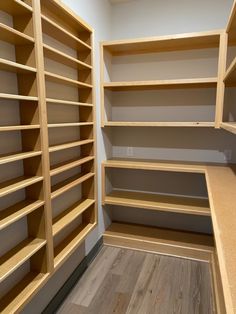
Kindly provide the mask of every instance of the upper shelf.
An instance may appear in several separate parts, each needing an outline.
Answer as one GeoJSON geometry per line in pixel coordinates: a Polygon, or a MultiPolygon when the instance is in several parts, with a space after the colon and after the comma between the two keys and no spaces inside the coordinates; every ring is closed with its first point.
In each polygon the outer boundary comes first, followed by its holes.
{"type": "Polygon", "coordinates": [[[68,46],[81,52],[86,51],[91,51],[91,46],[87,44],[71,33],[46,16],[42,14],[42,21],[43,33],[44,33],[51,37],[55,38],[59,41],[68,46]]]}
{"type": "Polygon", "coordinates": [[[45,71],[45,76],[47,81],[48,80],[55,83],[69,85],[73,86],[77,86],[79,88],[92,88],[92,85],[90,84],[85,83],[71,79],[66,77],[49,72],[45,71]]]}
{"type": "Polygon", "coordinates": [[[236,44],[236,38],[235,40],[236,32],[236,2],[235,0],[230,14],[230,17],[226,28],[226,32],[228,33],[228,39],[230,44],[236,44]]]}
{"type": "Polygon", "coordinates": [[[43,45],[44,49],[44,56],[57,62],[63,64],[67,66],[81,70],[91,70],[92,68],[92,66],[87,64],[60,51],[48,45],[45,44],[43,45]]]}
{"type": "Polygon", "coordinates": [[[212,77],[214,78],[205,78],[187,79],[165,80],[142,81],[137,81],[115,82],[105,82],[103,86],[106,90],[107,89],[114,91],[138,90],[159,89],[168,89],[173,88],[171,89],[180,88],[209,88],[216,87],[217,81],[217,77],[212,77]]]}
{"type": "Polygon", "coordinates": [[[189,50],[195,49],[208,48],[214,48],[219,47],[220,34],[224,31],[220,30],[216,30],[216,31],[189,33],[165,36],[145,38],[130,40],[113,41],[103,42],[102,46],[110,52],[111,54],[116,55],[134,54],[143,53],[150,53],[166,51],[189,50]]]}
{"type": "Polygon", "coordinates": [[[32,13],[32,8],[24,2],[20,0],[4,0],[0,2],[0,10],[1,10],[11,15],[15,16],[20,15],[24,15],[28,13],[32,13]]]}
{"type": "Polygon", "coordinates": [[[2,23],[0,23],[0,40],[5,41],[11,44],[18,45],[22,45],[35,43],[33,38],[18,31],[2,23]]]}
{"type": "Polygon", "coordinates": [[[50,153],[58,151],[72,148],[80,146],[89,144],[93,144],[94,142],[94,140],[92,139],[88,139],[86,140],[82,140],[70,142],[65,143],[61,144],[59,144],[52,146],[49,147],[49,151],[50,153]]]}
{"type": "Polygon", "coordinates": [[[6,71],[17,73],[36,73],[36,68],[35,68],[28,66],[8,60],[0,58],[0,69],[6,71]]]}
{"type": "Polygon", "coordinates": [[[115,127],[123,126],[130,127],[214,127],[215,123],[213,122],[167,122],[140,122],[142,121],[138,122],[129,121],[131,122],[125,121],[109,121],[104,123],[104,126],[115,127]]]}
{"type": "MultiPolygon", "coordinates": [[[[78,106],[93,107],[93,104],[85,103],[78,102],[74,101],[63,100],[57,99],[48,98],[46,99],[47,103],[52,104],[58,104],[67,105],[78,106]]],[[[1,97],[1,93],[0,95],[1,97]]]]}

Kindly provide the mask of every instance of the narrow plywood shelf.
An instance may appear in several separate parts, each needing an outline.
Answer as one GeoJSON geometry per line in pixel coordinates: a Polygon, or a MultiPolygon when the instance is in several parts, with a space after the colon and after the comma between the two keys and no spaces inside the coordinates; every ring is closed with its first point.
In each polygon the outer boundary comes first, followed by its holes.
{"type": "Polygon", "coordinates": [[[44,44],[44,56],[66,66],[80,70],[90,70],[92,69],[91,65],[87,64],[60,51],[48,45],[44,44]]]}
{"type": "Polygon", "coordinates": [[[210,211],[209,202],[207,199],[203,199],[190,197],[183,197],[179,196],[163,195],[150,193],[136,192],[121,190],[115,190],[115,188],[112,192],[105,196],[104,204],[130,207],[141,208],[152,210],[157,210],[187,214],[197,215],[210,216],[211,215],[210,211]]]}
{"type": "Polygon", "coordinates": [[[52,185],[51,199],[53,199],[59,196],[69,190],[76,186],[93,177],[94,177],[94,173],[90,172],[91,173],[82,173],[78,175],[71,177],[53,186],[52,185]]]}
{"type": "Polygon", "coordinates": [[[70,142],[68,143],[60,144],[49,147],[49,151],[50,153],[58,151],[72,148],[85,145],[94,143],[94,140],[92,139],[85,139],[87,140],[82,140],[70,142]]]}
{"type": "Polygon", "coordinates": [[[15,101],[19,100],[20,102],[20,100],[29,101],[38,101],[38,97],[30,96],[19,95],[11,94],[0,93],[0,99],[13,100],[17,100],[15,101]]]}
{"type": "Polygon", "coordinates": [[[35,272],[32,271],[25,276],[14,288],[1,299],[0,310],[1,314],[17,313],[21,308],[22,310],[24,306],[29,300],[32,296],[32,294],[37,292],[42,285],[48,278],[48,274],[39,273],[35,272]]]}
{"type": "Polygon", "coordinates": [[[37,209],[44,205],[44,201],[40,200],[35,200],[37,201],[31,200],[25,200],[5,209],[0,212],[0,230],[1,230],[32,212],[37,209]]]}
{"type": "Polygon", "coordinates": [[[106,82],[103,84],[104,88],[109,90],[116,91],[140,90],[158,89],[191,88],[212,88],[216,87],[217,81],[217,77],[212,77],[214,78],[205,78],[187,79],[165,80],[142,81],[110,82],[106,82]]]}
{"type": "Polygon", "coordinates": [[[25,240],[19,244],[14,248],[0,258],[0,282],[4,280],[6,278],[18,268],[26,261],[38,251],[46,244],[46,240],[30,238],[25,240]]]}
{"type": "Polygon", "coordinates": [[[23,45],[31,43],[32,44],[34,43],[34,39],[33,38],[18,31],[2,23],[0,23],[0,40],[5,41],[11,44],[16,45],[23,45]]]}
{"type": "Polygon", "coordinates": [[[1,58],[0,59],[0,70],[12,72],[17,73],[36,73],[36,68],[35,68],[18,63],[1,58]]]}
{"type": "Polygon", "coordinates": [[[93,85],[89,84],[75,80],[69,78],[49,72],[45,71],[45,74],[46,80],[56,83],[61,84],[69,85],[73,86],[77,86],[77,87],[82,89],[87,88],[92,88],[92,86],[93,85]]]}
{"type": "Polygon", "coordinates": [[[179,162],[157,161],[153,160],[137,159],[123,159],[115,158],[117,159],[112,159],[105,161],[102,163],[105,167],[134,169],[151,170],[168,171],[181,172],[200,173],[204,174],[206,169],[206,165],[202,163],[197,163],[179,162]]]}
{"type": "Polygon", "coordinates": [[[78,158],[54,165],[52,166],[50,171],[50,175],[53,176],[68,170],[82,165],[82,164],[86,163],[95,159],[95,157],[93,156],[87,156],[89,157],[85,157],[78,159],[78,158]]]}
{"type": "Polygon", "coordinates": [[[223,31],[222,30],[214,31],[200,32],[192,33],[188,33],[172,35],[155,37],[135,39],[112,41],[102,43],[103,47],[109,51],[113,55],[123,55],[145,53],[152,53],[169,51],[188,50],[208,48],[215,48],[219,47],[220,35],[223,31]]]}
{"type": "Polygon", "coordinates": [[[216,122],[138,122],[130,121],[132,122],[124,121],[109,121],[104,123],[104,127],[117,127],[121,126],[134,127],[214,127],[215,123],[216,122]]]}
{"type": "Polygon", "coordinates": [[[91,126],[95,124],[92,122],[76,122],[74,123],[62,123],[52,124],[48,124],[48,128],[56,128],[71,127],[87,126],[91,126]]]}
{"type": "Polygon", "coordinates": [[[40,125],[18,125],[16,126],[0,126],[0,132],[19,131],[24,130],[39,129],[40,127],[40,125]]]}
{"type": "Polygon", "coordinates": [[[67,226],[71,223],[85,211],[91,206],[95,203],[95,200],[89,199],[83,199],[85,200],[81,200],[68,208],[67,210],[63,212],[58,216],[53,219],[53,236],[55,236],[67,226]]]}
{"type": "Polygon", "coordinates": [[[27,14],[32,13],[32,8],[24,2],[19,0],[10,0],[6,1],[6,0],[0,2],[0,10],[1,10],[9,14],[10,15],[18,16],[19,15],[23,15],[27,14]]]}
{"type": "Polygon", "coordinates": [[[220,126],[222,126],[220,127],[234,134],[236,134],[236,122],[222,122],[220,126]]]}
{"type": "Polygon", "coordinates": [[[71,33],[46,16],[42,14],[42,22],[43,32],[49,36],[55,38],[60,38],[60,42],[61,42],[66,45],[81,52],[84,51],[91,51],[91,46],[87,44],[71,33]]]}
{"type": "Polygon", "coordinates": [[[31,151],[29,152],[17,152],[9,154],[1,155],[0,156],[0,165],[8,163],[13,162],[20,160],[24,160],[25,159],[34,157],[39,156],[42,154],[42,151],[31,151]]]}
{"type": "Polygon", "coordinates": [[[27,176],[23,176],[21,177],[20,177],[6,181],[2,183],[0,183],[0,197],[2,197],[9,194],[21,189],[43,180],[43,177],[41,176],[31,176],[33,177],[27,176]]]}
{"type": "Polygon", "coordinates": [[[230,65],[227,70],[225,74],[224,81],[226,85],[236,85],[236,57],[235,57],[230,65]]]}
{"type": "Polygon", "coordinates": [[[60,244],[55,248],[54,253],[55,258],[54,259],[54,263],[55,269],[58,269],[63,262],[72,254],[75,250],[85,239],[88,234],[93,230],[96,225],[96,223],[91,223],[87,224],[83,223],[73,232],[60,244]]]}
{"type": "Polygon", "coordinates": [[[123,223],[117,223],[113,222],[103,234],[104,244],[120,246],[121,247],[132,247],[136,249],[152,252],[157,252],[168,255],[177,256],[189,256],[189,258],[203,260],[208,258],[214,251],[214,240],[212,236],[181,231],[177,231],[168,229],[164,229],[153,227],[148,227],[140,225],[127,224],[123,223]]]}
{"type": "Polygon", "coordinates": [[[48,104],[58,104],[67,105],[78,106],[93,107],[93,104],[79,102],[73,101],[63,100],[57,99],[47,98],[46,100],[48,104]]]}

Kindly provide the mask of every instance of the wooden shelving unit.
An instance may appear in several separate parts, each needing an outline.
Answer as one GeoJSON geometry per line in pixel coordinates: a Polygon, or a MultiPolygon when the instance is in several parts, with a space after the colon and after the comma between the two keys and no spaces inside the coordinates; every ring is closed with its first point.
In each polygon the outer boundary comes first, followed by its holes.
{"type": "Polygon", "coordinates": [[[0,197],[5,207],[0,210],[0,237],[16,224],[27,226],[27,237],[1,254],[0,279],[1,285],[10,279],[11,283],[0,303],[0,313],[20,312],[29,301],[80,244],[97,223],[96,166],[95,117],[93,82],[93,30],[58,0],[34,0],[25,2],[20,0],[7,0],[0,3],[0,9],[9,15],[9,23],[0,23],[0,40],[7,43],[15,52],[15,57],[9,52],[9,59],[0,53],[0,70],[13,80],[12,85],[5,83],[5,76],[0,76],[0,96],[3,113],[6,118],[0,129],[1,140],[6,135],[6,149],[0,151],[0,171],[4,170],[7,174],[0,184],[0,197]],[[73,194],[73,204],[67,205],[67,191],[73,194]],[[54,199],[64,206],[58,212],[54,199]],[[8,108],[8,103],[15,113],[14,118],[8,108]],[[28,274],[20,277],[20,273],[24,274],[28,266],[28,274]],[[12,144],[8,138],[15,141],[12,144]],[[59,233],[60,239],[56,239],[59,233]]]}
{"type": "MultiPolygon", "coordinates": [[[[218,116],[221,103],[222,85],[218,77],[222,62],[224,45],[223,44],[224,32],[220,30],[209,32],[195,33],[130,40],[103,42],[101,45],[101,105],[102,127],[114,127],[118,126],[133,127],[140,127],[144,126],[157,127],[219,127],[217,123],[218,116]],[[158,110],[159,105],[164,107],[169,105],[159,104],[154,99],[149,107],[143,96],[143,104],[146,108],[145,112],[139,109],[142,105],[138,98],[138,93],[144,92],[153,91],[160,92],[167,89],[171,93],[177,90],[185,90],[192,89],[196,98],[197,92],[205,88],[215,90],[215,98],[211,100],[211,104],[215,110],[215,116],[209,117],[209,120],[202,121],[196,120],[196,111],[191,114],[191,100],[188,105],[189,113],[182,121],[169,121],[167,117],[162,117],[158,110]],[[181,78],[165,78],[165,72],[162,64],[160,69],[156,65],[156,71],[154,71],[150,68],[146,68],[145,81],[141,73],[145,72],[145,62],[148,63],[145,58],[151,55],[153,59],[148,62],[154,65],[154,55],[158,65],[158,55],[166,53],[188,53],[192,52],[194,55],[193,59],[197,59],[198,51],[208,51],[213,48],[218,50],[217,61],[214,68],[211,72],[215,74],[210,76],[205,73],[200,76],[196,73],[187,74],[183,74],[181,78]],[[141,67],[140,70],[135,69],[134,64],[126,71],[122,66],[122,60],[129,68],[129,62],[134,58],[133,63],[140,55],[137,68],[141,67]],[[131,117],[130,110],[130,106],[134,106],[136,111],[140,111],[140,117],[131,117]],[[146,80],[149,71],[151,79],[146,80]],[[153,110],[154,103],[157,109],[153,110]],[[140,79],[133,80],[136,76],[140,79]],[[140,61],[142,56],[144,61],[140,61]]],[[[187,109],[184,113],[186,116],[187,109]]]]}
{"type": "Polygon", "coordinates": [[[234,96],[227,97],[227,94],[234,90],[236,86],[236,58],[235,53],[231,54],[231,48],[236,46],[235,38],[236,30],[236,5],[235,0],[232,9],[226,29],[226,34],[224,55],[224,59],[222,63],[222,83],[223,87],[222,98],[222,104],[220,114],[221,112],[220,119],[220,127],[225,130],[234,134],[236,134],[236,122],[235,113],[236,109],[234,96]]]}

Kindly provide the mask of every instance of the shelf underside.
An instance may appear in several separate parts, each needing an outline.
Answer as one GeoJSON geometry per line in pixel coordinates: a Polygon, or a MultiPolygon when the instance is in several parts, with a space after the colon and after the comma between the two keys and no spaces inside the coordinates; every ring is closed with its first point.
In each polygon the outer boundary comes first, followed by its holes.
{"type": "Polygon", "coordinates": [[[121,190],[114,190],[105,197],[105,204],[131,207],[147,209],[152,210],[158,210],[178,213],[200,215],[209,216],[211,215],[210,210],[209,203],[207,199],[202,199],[190,197],[186,197],[166,195],[154,194],[140,192],[136,192],[121,190]]]}
{"type": "Polygon", "coordinates": [[[105,232],[103,236],[104,240],[104,244],[133,248],[141,250],[176,256],[202,260],[208,260],[214,251],[214,240],[212,236],[201,234],[191,233],[193,232],[178,231],[153,227],[148,227],[140,225],[136,225],[130,224],[113,222],[105,232]]]}
{"type": "Polygon", "coordinates": [[[215,123],[213,122],[150,122],[152,121],[148,122],[139,122],[129,121],[131,122],[125,121],[109,121],[104,123],[104,126],[115,127],[121,126],[136,127],[214,127],[215,123]]]}

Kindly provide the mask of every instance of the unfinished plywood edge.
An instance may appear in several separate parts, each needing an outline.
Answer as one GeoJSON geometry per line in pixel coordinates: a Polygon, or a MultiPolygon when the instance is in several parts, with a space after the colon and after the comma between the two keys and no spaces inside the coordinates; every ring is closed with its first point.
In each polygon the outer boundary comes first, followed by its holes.
{"type": "Polygon", "coordinates": [[[186,33],[163,36],[133,39],[124,40],[106,41],[102,42],[102,47],[107,50],[114,55],[134,54],[139,53],[144,53],[162,51],[170,51],[181,50],[218,47],[220,34],[225,30],[216,30],[214,31],[200,32],[190,33],[186,33]]]}
{"type": "Polygon", "coordinates": [[[15,126],[1,126],[0,128],[0,132],[19,131],[24,130],[39,129],[40,127],[40,125],[17,125],[15,126]]]}
{"type": "Polygon", "coordinates": [[[15,100],[33,101],[38,101],[38,97],[30,96],[18,95],[14,94],[10,94],[0,93],[0,99],[15,100]]]}
{"type": "Polygon", "coordinates": [[[144,251],[153,252],[161,254],[187,258],[197,260],[205,261],[209,262],[211,259],[211,255],[214,249],[214,242],[212,236],[191,233],[189,232],[177,231],[152,227],[122,223],[113,222],[103,235],[104,244],[136,249],[144,251]]]}
{"type": "Polygon", "coordinates": [[[55,128],[68,127],[72,127],[87,126],[91,126],[95,123],[91,122],[77,122],[73,123],[62,123],[52,124],[48,124],[48,128],[55,128]]]}

